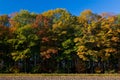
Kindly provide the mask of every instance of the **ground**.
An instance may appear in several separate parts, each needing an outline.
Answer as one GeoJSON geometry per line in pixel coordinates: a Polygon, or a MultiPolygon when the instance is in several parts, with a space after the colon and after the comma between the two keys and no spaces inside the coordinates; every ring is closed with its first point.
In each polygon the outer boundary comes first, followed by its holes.
{"type": "Polygon", "coordinates": [[[49,75],[50,74],[45,75],[41,74],[43,75],[39,74],[35,74],[31,75],[33,74],[28,75],[30,74],[27,74],[23,75],[25,74],[19,75],[2,75],[4,74],[0,75],[0,80],[120,80],[120,78],[119,74],[115,75],[116,74],[106,74],[108,75],[104,74],[90,75],[86,74],[88,75],[84,74],[69,74],[71,75],[67,74],[65,74],[55,75],[57,74],[53,75],[55,74],[49,75]]]}

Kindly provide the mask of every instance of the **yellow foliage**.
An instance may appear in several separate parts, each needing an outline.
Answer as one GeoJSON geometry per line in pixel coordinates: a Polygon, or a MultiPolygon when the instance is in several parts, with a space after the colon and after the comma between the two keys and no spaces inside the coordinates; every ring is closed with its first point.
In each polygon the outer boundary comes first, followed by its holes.
{"type": "Polygon", "coordinates": [[[107,48],[106,50],[105,48],[106,53],[111,53],[116,52],[116,49],[112,48],[107,48]]]}
{"type": "Polygon", "coordinates": [[[119,41],[119,38],[117,37],[112,37],[112,39],[111,40],[115,42],[119,41]]]}
{"type": "Polygon", "coordinates": [[[58,24],[59,26],[62,25],[62,21],[61,20],[58,24]]]}
{"type": "Polygon", "coordinates": [[[10,54],[13,56],[17,56],[19,54],[15,52],[10,54]]]}
{"type": "Polygon", "coordinates": [[[113,17],[109,17],[108,19],[110,23],[114,22],[115,20],[115,18],[113,17]]]}
{"type": "Polygon", "coordinates": [[[67,34],[67,31],[62,31],[62,34],[67,34]]]}
{"type": "Polygon", "coordinates": [[[108,53],[106,53],[105,56],[108,57],[111,55],[108,53]]]}
{"type": "Polygon", "coordinates": [[[77,55],[84,61],[86,61],[88,59],[83,55],[77,55]]]}
{"type": "Polygon", "coordinates": [[[86,50],[86,47],[84,46],[79,46],[78,49],[79,47],[78,51],[85,50],[86,50]]]}
{"type": "Polygon", "coordinates": [[[75,37],[74,42],[78,42],[82,39],[79,38],[76,38],[75,37]]]}
{"type": "Polygon", "coordinates": [[[120,29],[118,29],[117,30],[120,34],[120,29]]]}
{"type": "Polygon", "coordinates": [[[76,54],[81,55],[86,54],[83,52],[79,52],[76,54]]]}

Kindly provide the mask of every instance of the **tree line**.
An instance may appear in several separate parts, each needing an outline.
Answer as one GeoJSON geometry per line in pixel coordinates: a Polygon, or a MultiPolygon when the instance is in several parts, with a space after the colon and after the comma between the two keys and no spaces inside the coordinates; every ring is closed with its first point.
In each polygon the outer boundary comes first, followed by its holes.
{"type": "Polygon", "coordinates": [[[26,10],[21,10],[20,12],[14,13],[10,15],[0,15],[0,73],[119,73],[120,71],[120,15],[116,15],[108,13],[96,14],[94,13],[90,10],[86,10],[80,13],[80,15],[78,16],[73,15],[69,12],[67,10],[58,8],[59,9],[51,10],[47,11],[40,14],[33,13],[26,10]]]}

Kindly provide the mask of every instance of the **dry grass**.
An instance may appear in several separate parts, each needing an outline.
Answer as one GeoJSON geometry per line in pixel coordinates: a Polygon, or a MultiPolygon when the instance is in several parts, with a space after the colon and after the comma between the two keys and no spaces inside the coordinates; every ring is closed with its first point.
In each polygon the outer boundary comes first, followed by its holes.
{"type": "Polygon", "coordinates": [[[120,74],[31,74],[27,73],[29,74],[21,73],[17,73],[19,74],[16,73],[14,74],[0,74],[0,76],[120,76],[120,74]]]}
{"type": "Polygon", "coordinates": [[[120,74],[0,74],[0,80],[120,80],[120,74]]]}

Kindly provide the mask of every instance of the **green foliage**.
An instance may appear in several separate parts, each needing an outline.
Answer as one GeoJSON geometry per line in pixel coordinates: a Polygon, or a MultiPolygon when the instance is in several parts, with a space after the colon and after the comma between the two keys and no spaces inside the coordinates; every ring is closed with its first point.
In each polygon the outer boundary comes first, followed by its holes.
{"type": "Polygon", "coordinates": [[[14,22],[15,22],[20,25],[17,27],[21,27],[25,25],[30,24],[34,22],[36,17],[36,14],[32,13],[28,12],[30,11],[25,10],[21,10],[20,12],[13,15],[11,19],[12,23],[15,24],[14,22]]]}

